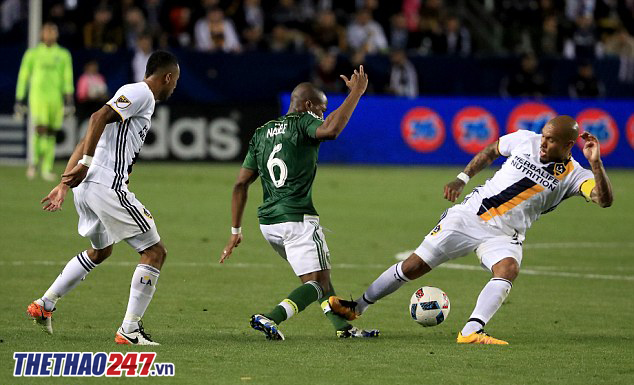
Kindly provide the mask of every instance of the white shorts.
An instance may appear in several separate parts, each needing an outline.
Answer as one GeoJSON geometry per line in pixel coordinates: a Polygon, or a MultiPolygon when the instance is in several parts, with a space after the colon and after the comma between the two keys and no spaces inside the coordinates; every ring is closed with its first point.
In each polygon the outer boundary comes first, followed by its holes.
{"type": "Polygon", "coordinates": [[[438,224],[425,238],[421,244],[414,252],[433,269],[437,266],[449,260],[464,256],[475,250],[482,267],[490,271],[493,266],[501,260],[508,257],[514,258],[521,266],[522,256],[522,243],[525,237],[521,234],[509,235],[489,225],[472,213],[466,211],[460,206],[455,206],[446,211],[438,224]]]}
{"type": "Polygon", "coordinates": [[[140,252],[159,242],[160,238],[151,214],[136,198],[134,194],[128,191],[116,191],[102,184],[89,182],[85,182],[73,189],[75,206],[79,216],[78,231],[81,236],[89,238],[93,248],[99,250],[118,242],[124,240],[137,251],[140,252]]]}
{"type": "Polygon", "coordinates": [[[269,225],[260,225],[261,231],[264,237],[281,257],[288,261],[296,275],[299,276],[317,271],[328,270],[331,268],[330,263],[330,255],[328,247],[326,243],[322,228],[319,223],[319,217],[315,216],[305,215],[303,222],[287,222],[269,225]]]}

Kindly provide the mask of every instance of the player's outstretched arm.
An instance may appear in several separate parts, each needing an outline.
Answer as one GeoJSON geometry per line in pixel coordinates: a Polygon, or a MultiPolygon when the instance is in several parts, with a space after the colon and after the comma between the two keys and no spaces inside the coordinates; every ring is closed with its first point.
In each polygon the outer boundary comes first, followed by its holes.
{"type": "Polygon", "coordinates": [[[103,107],[91,115],[87,132],[85,136],[80,143],[82,146],[77,146],[69,161],[65,171],[62,176],[62,183],[72,188],[78,186],[84,179],[88,171],[88,166],[79,162],[84,156],[93,157],[97,144],[107,124],[115,122],[121,119],[119,115],[108,105],[104,105],[103,107]]]}
{"type": "Polygon", "coordinates": [[[345,75],[339,75],[344,81],[350,92],[340,107],[331,113],[329,115],[321,126],[316,129],[316,138],[320,140],[335,140],[347,124],[362,95],[364,94],[367,88],[368,80],[367,74],[365,74],[362,64],[357,71],[356,69],[349,80],[345,75]]]}
{"type": "MultiPolygon", "coordinates": [[[[498,148],[498,141],[495,142],[488,145],[488,146],[473,157],[466,167],[463,172],[469,178],[474,176],[492,163],[496,159],[500,156],[498,148]]],[[[467,178],[461,180],[460,175],[456,179],[448,183],[444,188],[444,198],[452,202],[454,202],[460,195],[466,183],[467,178]]]]}
{"type": "Polygon", "coordinates": [[[238,247],[238,246],[242,240],[241,223],[248,196],[248,190],[250,185],[257,179],[258,175],[256,170],[249,169],[242,167],[240,171],[233,189],[232,198],[232,234],[225,248],[224,248],[219,262],[222,263],[232,254],[234,248],[238,247]]]}
{"type": "Polygon", "coordinates": [[[600,155],[600,146],[596,137],[585,131],[581,136],[581,137],[585,142],[583,149],[584,155],[589,162],[595,179],[595,186],[590,195],[592,201],[602,207],[610,207],[613,202],[613,196],[612,187],[602,162],[600,155]]]}

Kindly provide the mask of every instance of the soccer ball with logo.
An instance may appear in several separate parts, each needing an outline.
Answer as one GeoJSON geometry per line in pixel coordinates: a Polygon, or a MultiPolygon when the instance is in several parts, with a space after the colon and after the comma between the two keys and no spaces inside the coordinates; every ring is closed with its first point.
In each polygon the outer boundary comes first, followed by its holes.
{"type": "Polygon", "coordinates": [[[409,310],[413,320],[425,327],[435,326],[443,322],[448,316],[450,309],[450,302],[448,296],[440,289],[435,287],[425,286],[415,291],[411,298],[409,310]]]}

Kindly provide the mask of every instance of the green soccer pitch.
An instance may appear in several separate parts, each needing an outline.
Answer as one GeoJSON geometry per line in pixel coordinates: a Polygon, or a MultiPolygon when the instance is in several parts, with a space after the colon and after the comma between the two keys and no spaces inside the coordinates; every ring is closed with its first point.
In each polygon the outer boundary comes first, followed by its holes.
{"type": "MultiPolygon", "coordinates": [[[[280,342],[266,341],[261,333],[249,329],[249,315],[269,310],[300,283],[287,265],[261,237],[255,212],[262,198],[259,180],[252,186],[243,226],[244,241],[224,266],[217,263],[230,231],[230,197],[239,165],[140,163],[131,176],[131,189],[153,214],[169,253],[152,302],[144,318],[146,329],[161,346],[148,348],[115,345],[113,339],[126,309],[130,279],[139,257],[125,242],[116,246],[113,255],[59,302],[54,317],[54,336],[45,335],[25,318],[25,307],[47,289],[69,259],[90,245],[76,233],[77,217],[70,193],[61,213],[42,212],[39,202],[53,186],[43,181],[27,181],[22,168],[0,166],[0,383],[133,383],[132,378],[13,378],[13,352],[35,351],[96,352],[156,351],[156,362],[175,364],[175,376],[138,380],[160,384],[634,384],[634,238],[632,234],[634,172],[607,169],[615,190],[615,205],[605,210],[576,197],[563,202],[557,210],[542,217],[527,234],[522,270],[508,298],[486,329],[491,335],[509,341],[509,346],[458,346],[455,340],[489,275],[479,268],[474,253],[407,285],[368,310],[356,325],[381,330],[380,338],[372,340],[338,340],[316,303],[280,326],[288,340],[280,342]],[[451,299],[451,311],[446,321],[435,328],[422,328],[409,318],[409,297],[420,285],[439,286],[451,299]]],[[[434,168],[358,167],[320,166],[312,193],[331,252],[333,284],[341,297],[357,296],[404,251],[415,249],[450,204],[442,199],[442,187],[460,171],[460,167],[434,168]]],[[[492,169],[477,175],[467,188],[472,188],[494,173],[492,169]]]]}

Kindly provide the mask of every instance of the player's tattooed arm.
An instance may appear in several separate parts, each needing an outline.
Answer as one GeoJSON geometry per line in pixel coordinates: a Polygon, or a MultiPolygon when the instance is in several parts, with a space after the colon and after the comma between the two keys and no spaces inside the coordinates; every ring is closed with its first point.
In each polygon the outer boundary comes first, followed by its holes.
{"type": "MultiPolygon", "coordinates": [[[[463,172],[471,178],[487,167],[496,159],[500,156],[498,148],[498,141],[490,144],[488,146],[473,157],[466,167],[463,172]]],[[[460,195],[466,184],[463,180],[457,178],[444,186],[444,198],[452,202],[454,202],[460,195]]]]}
{"type": "Polygon", "coordinates": [[[474,156],[474,157],[469,163],[463,171],[471,178],[481,171],[487,167],[496,159],[500,156],[498,148],[498,141],[490,144],[484,149],[474,156]]]}
{"type": "Polygon", "coordinates": [[[594,175],[595,185],[590,195],[590,199],[595,203],[602,207],[610,207],[613,202],[613,193],[611,184],[603,165],[600,155],[600,147],[597,138],[585,131],[580,137],[585,141],[583,149],[584,156],[586,157],[589,162],[594,175]]]}

